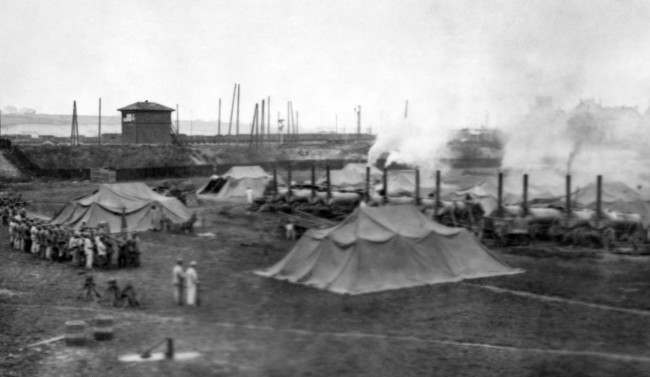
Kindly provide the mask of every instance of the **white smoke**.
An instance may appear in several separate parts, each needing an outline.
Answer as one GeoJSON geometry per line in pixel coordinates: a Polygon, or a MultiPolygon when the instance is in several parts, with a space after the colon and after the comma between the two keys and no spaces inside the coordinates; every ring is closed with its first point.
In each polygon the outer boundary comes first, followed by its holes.
{"type": "Polygon", "coordinates": [[[605,180],[622,182],[634,188],[650,186],[650,181],[644,171],[650,162],[650,154],[645,146],[650,139],[650,116],[640,113],[636,108],[604,106],[592,100],[582,101],[574,108],[568,111],[547,106],[536,106],[524,117],[507,129],[508,137],[503,164],[504,169],[518,173],[528,172],[532,179],[546,183],[553,182],[561,187],[565,174],[571,174],[576,186],[585,185],[595,181],[597,175],[603,175],[605,180]]]}
{"type": "Polygon", "coordinates": [[[387,131],[380,133],[375,143],[369,151],[368,158],[369,163],[375,164],[379,158],[387,156],[385,164],[388,166],[392,163],[405,164],[419,167],[423,169],[441,169],[439,159],[443,155],[445,145],[449,139],[451,130],[449,128],[402,118],[392,122],[391,127],[387,127],[387,131]]]}

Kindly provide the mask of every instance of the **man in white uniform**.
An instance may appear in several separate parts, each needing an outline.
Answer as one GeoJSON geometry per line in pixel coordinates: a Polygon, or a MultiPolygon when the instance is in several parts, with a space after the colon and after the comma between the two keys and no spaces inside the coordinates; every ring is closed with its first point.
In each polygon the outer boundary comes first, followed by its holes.
{"type": "Polygon", "coordinates": [[[295,226],[294,226],[293,222],[289,221],[285,226],[285,233],[287,240],[295,240],[296,238],[295,226]]]}
{"type": "Polygon", "coordinates": [[[199,281],[197,272],[195,268],[196,266],[196,262],[192,261],[189,268],[185,272],[185,276],[187,300],[187,305],[192,306],[197,306],[198,291],[198,287],[199,281]]]}
{"type": "Polygon", "coordinates": [[[84,254],[86,259],[85,268],[88,269],[92,269],[93,267],[93,260],[94,254],[93,247],[93,243],[91,235],[87,234],[86,234],[84,238],[84,254]]]}
{"type": "Polygon", "coordinates": [[[180,258],[178,258],[175,266],[174,267],[172,272],[173,276],[172,280],[174,292],[173,293],[174,297],[174,301],[175,301],[177,305],[183,305],[184,299],[183,295],[185,279],[185,273],[183,269],[183,260],[180,258]]]}
{"type": "Polygon", "coordinates": [[[16,224],[15,222],[13,218],[12,217],[9,221],[9,233],[10,247],[16,250],[15,233],[16,224]]]}
{"type": "Polygon", "coordinates": [[[39,247],[38,237],[38,233],[39,231],[35,224],[33,224],[30,229],[31,249],[31,253],[34,254],[38,254],[40,246],[39,247]]]}

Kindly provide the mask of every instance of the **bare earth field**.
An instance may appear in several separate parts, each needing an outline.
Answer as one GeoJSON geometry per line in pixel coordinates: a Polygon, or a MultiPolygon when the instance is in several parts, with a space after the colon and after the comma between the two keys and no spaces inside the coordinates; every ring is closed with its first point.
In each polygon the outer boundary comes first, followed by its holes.
{"type": "MultiPolygon", "coordinates": [[[[0,376],[475,376],[650,376],[650,258],[614,256],[593,251],[557,250],[547,245],[494,251],[509,265],[527,270],[524,274],[347,297],[259,277],[251,271],[273,264],[292,247],[278,236],[278,220],[267,214],[250,214],[235,206],[226,211],[216,208],[202,210],[204,226],[196,232],[213,232],[215,238],[154,233],[143,234],[143,267],[138,269],[99,271],[93,273],[102,294],[109,279],[134,283],[144,306],[139,309],[115,309],[105,302],[90,303],[76,299],[85,278],[82,271],[67,265],[38,260],[27,254],[8,250],[6,229],[0,230],[0,376]],[[27,349],[28,344],[62,334],[66,319],[90,319],[101,313],[116,317],[116,339],[83,347],[66,347],[61,341],[27,349]],[[196,308],[176,307],[171,300],[171,269],[177,256],[199,262],[198,270],[202,283],[202,305],[196,308]],[[165,337],[174,337],[177,351],[198,351],[202,355],[194,360],[122,363],[117,360],[120,355],[140,352],[165,337]]],[[[40,202],[32,209],[51,214],[59,204],[93,189],[91,184],[50,183],[32,187],[23,186],[25,197],[40,202]]]]}

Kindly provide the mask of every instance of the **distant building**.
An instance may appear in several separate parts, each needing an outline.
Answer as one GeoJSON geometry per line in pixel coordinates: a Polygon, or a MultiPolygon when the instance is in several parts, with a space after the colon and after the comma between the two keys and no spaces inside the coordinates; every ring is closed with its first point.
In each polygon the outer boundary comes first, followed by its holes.
{"type": "Polygon", "coordinates": [[[173,109],[153,102],[146,101],[134,103],[118,109],[122,114],[122,143],[147,144],[167,144],[172,142],[171,134],[172,130],[172,126],[171,113],[175,110],[173,109]]]}

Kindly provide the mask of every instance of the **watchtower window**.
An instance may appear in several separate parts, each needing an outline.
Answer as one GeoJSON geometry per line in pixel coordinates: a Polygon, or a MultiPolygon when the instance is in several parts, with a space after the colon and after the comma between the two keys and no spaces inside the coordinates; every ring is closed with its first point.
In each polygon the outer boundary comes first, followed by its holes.
{"type": "Polygon", "coordinates": [[[126,113],[125,115],[124,113],[123,121],[126,122],[130,122],[135,121],[135,114],[133,113],[126,113]]]}

